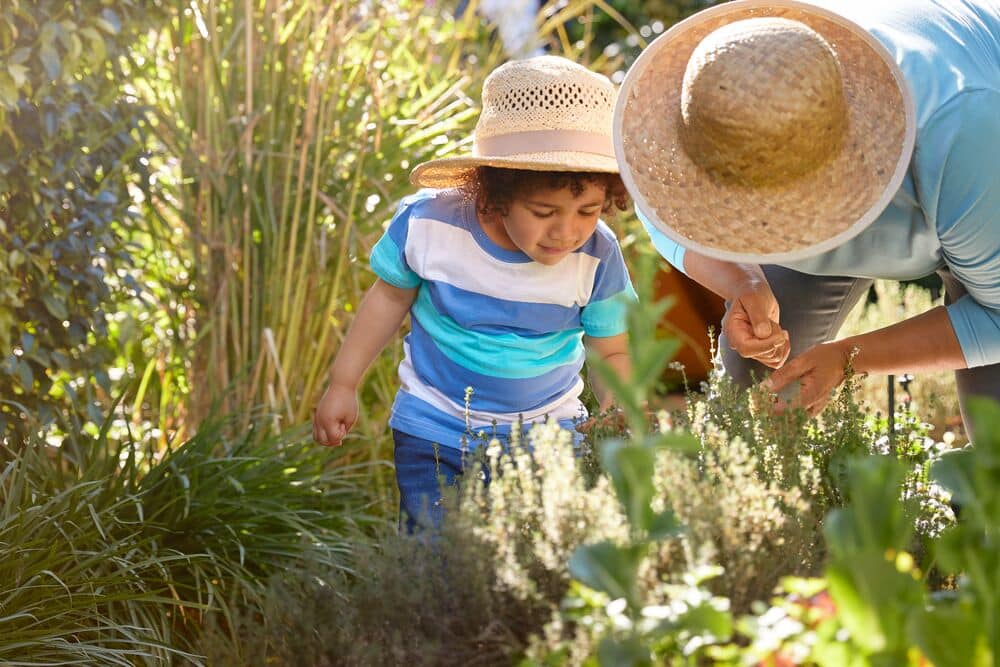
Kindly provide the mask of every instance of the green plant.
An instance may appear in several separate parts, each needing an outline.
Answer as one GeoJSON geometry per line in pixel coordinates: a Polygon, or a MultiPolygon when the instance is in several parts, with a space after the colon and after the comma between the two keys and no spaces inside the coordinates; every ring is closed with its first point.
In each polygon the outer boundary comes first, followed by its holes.
{"type": "Polygon", "coordinates": [[[104,466],[62,486],[56,482],[66,474],[63,458],[38,444],[24,448],[5,461],[0,478],[0,664],[30,664],[130,665],[143,659],[168,661],[173,657],[193,657],[174,644],[171,617],[178,610],[178,601],[171,594],[171,572],[206,556],[157,550],[154,538],[135,521],[123,521],[137,499],[121,493],[121,475],[102,479],[97,473],[106,471],[104,466]]]}
{"type": "MultiPolygon", "coordinates": [[[[158,107],[158,136],[166,152],[179,162],[160,162],[163,189],[152,204],[168,220],[186,225],[198,301],[199,357],[205,372],[196,404],[219,398],[227,406],[257,402],[269,404],[291,424],[303,421],[324,384],[326,369],[352,310],[372,279],[363,261],[399,198],[411,189],[406,176],[412,165],[461,145],[476,115],[472,100],[484,75],[498,62],[499,51],[484,39],[478,23],[471,16],[459,23],[431,15],[420,3],[396,2],[370,6],[349,2],[308,2],[274,8],[222,0],[208,0],[187,11],[189,3],[175,5],[175,23],[150,43],[147,64],[157,69],[144,80],[143,94],[158,107]]],[[[366,405],[387,404],[389,374],[377,370],[366,405]]]]}
{"type": "Polygon", "coordinates": [[[112,390],[106,367],[115,352],[107,342],[107,313],[140,288],[125,271],[132,263],[125,230],[134,216],[129,185],[143,183],[141,121],[144,110],[123,92],[122,58],[140,30],[157,23],[159,11],[135,0],[101,3],[9,0],[0,9],[0,147],[0,398],[0,439],[18,443],[32,428],[44,428],[57,419],[101,422],[103,411],[99,398],[112,390]]]}
{"type": "Polygon", "coordinates": [[[182,658],[198,664],[198,635],[216,622],[232,648],[238,644],[230,621],[240,613],[260,619],[261,593],[272,574],[316,564],[336,573],[346,567],[348,552],[378,524],[362,481],[369,475],[363,467],[331,464],[327,451],[303,440],[304,432],[268,435],[267,419],[251,419],[252,428],[233,439],[224,435],[231,429],[219,420],[208,422],[188,441],[161,453],[153,442],[108,442],[109,419],[81,457],[66,457],[61,450],[36,441],[17,452],[5,450],[0,487],[0,663],[129,664],[182,658]]]}
{"type": "MultiPolygon", "coordinates": [[[[940,441],[948,431],[957,436],[956,445],[967,440],[963,431],[955,384],[954,372],[948,372],[915,374],[904,390],[897,377],[896,404],[892,409],[898,419],[905,419],[907,415],[914,415],[932,426],[931,434],[940,441]]],[[[928,310],[936,304],[929,289],[915,284],[903,284],[893,281],[877,280],[873,285],[874,301],[862,300],[849,314],[838,336],[846,337],[885,327],[928,310]]],[[[861,380],[858,386],[859,399],[875,410],[887,416],[889,406],[887,377],[883,375],[873,375],[861,380]]]]}
{"type": "Polygon", "coordinates": [[[892,456],[873,456],[849,461],[848,504],[829,513],[824,530],[830,556],[823,580],[785,580],[784,595],[774,600],[771,607],[740,622],[740,630],[752,640],[745,656],[756,660],[827,666],[850,664],[895,665],[987,666],[993,664],[998,653],[997,592],[1000,581],[1000,551],[996,538],[998,530],[998,453],[1000,449],[1000,406],[983,399],[970,401],[977,446],[946,454],[933,464],[931,476],[951,491],[953,500],[962,508],[959,521],[929,539],[936,566],[958,575],[955,585],[938,590],[910,552],[916,506],[905,498],[907,467],[892,456]]]}
{"type": "Polygon", "coordinates": [[[912,641],[937,665],[948,666],[961,664],[983,666],[994,664],[1000,654],[1000,604],[996,595],[1000,587],[1000,405],[983,398],[974,398],[969,400],[969,411],[974,432],[974,446],[945,456],[932,467],[932,476],[952,493],[960,508],[960,520],[942,535],[933,548],[943,567],[961,574],[956,593],[944,592],[934,595],[932,606],[913,612],[907,629],[912,641]],[[940,627],[948,628],[947,636],[940,633],[940,627]],[[961,652],[953,651],[954,646],[964,647],[961,652]]]}

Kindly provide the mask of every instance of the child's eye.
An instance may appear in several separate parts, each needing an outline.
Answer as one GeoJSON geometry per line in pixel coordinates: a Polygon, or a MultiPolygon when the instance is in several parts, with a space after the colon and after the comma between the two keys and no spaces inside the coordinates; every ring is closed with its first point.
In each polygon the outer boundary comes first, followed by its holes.
{"type": "Polygon", "coordinates": [[[539,218],[548,218],[553,216],[554,211],[541,212],[532,210],[533,215],[539,218]]]}

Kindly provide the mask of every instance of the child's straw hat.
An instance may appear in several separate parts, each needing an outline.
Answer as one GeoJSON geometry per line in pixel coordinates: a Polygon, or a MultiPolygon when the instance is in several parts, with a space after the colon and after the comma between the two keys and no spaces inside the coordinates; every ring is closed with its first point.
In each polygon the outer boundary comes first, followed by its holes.
{"type": "Polygon", "coordinates": [[[614,139],[623,179],[639,210],[659,229],[685,247],[719,259],[759,263],[792,262],[835,248],[861,231],[884,210],[900,186],[909,162],[915,135],[914,104],[893,56],[865,30],[840,16],[802,2],[738,0],[707,9],[672,27],[647,47],[627,73],[614,114],[614,139]]]}
{"type": "Polygon", "coordinates": [[[472,151],[468,156],[438,159],[420,164],[411,173],[411,183],[421,186],[441,188],[459,185],[473,167],[486,166],[543,171],[619,172],[612,141],[611,122],[616,97],[614,88],[609,79],[567,59],[556,56],[541,56],[507,62],[496,69],[485,79],[482,94],[482,111],[474,131],[472,151]]]}

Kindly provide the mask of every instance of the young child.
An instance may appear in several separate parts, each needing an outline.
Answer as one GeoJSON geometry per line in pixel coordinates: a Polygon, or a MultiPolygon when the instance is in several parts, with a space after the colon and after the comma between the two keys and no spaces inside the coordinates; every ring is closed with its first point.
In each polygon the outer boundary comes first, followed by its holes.
{"type": "MultiPolygon", "coordinates": [[[[410,314],[411,330],[404,340],[405,357],[399,367],[400,387],[391,413],[401,520],[411,533],[419,523],[441,525],[439,473],[449,485],[463,470],[463,449],[470,432],[505,439],[513,426],[556,418],[568,430],[587,415],[579,399],[586,346],[624,376],[629,372],[624,311],[635,295],[616,238],[599,216],[615,207],[624,210],[629,202],[614,155],[611,134],[615,90],[608,79],[561,57],[544,56],[506,63],[487,76],[471,156],[430,161],[415,167],[410,181],[426,188],[404,199],[369,259],[378,279],[365,296],[330,371],[330,384],[314,412],[314,439],[325,446],[339,445],[358,417],[357,389],[365,371],[410,314]]],[[[594,389],[603,409],[611,400],[599,385],[594,389]]]]}

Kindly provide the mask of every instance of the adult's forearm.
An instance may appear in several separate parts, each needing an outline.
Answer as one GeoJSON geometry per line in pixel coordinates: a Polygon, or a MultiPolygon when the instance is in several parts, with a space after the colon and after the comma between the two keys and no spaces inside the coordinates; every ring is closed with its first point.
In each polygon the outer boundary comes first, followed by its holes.
{"type": "Polygon", "coordinates": [[[967,364],[946,309],[939,306],[927,312],[882,329],[843,339],[838,342],[850,350],[857,347],[857,353],[852,363],[854,371],[878,374],[898,374],[908,372],[925,372],[966,368],[967,364]]]}
{"type": "Polygon", "coordinates": [[[416,295],[416,289],[403,289],[395,287],[379,279],[364,296],[343,343],[329,372],[331,383],[350,388],[356,388],[370,365],[399,329],[416,295]]]}
{"type": "Polygon", "coordinates": [[[687,250],[684,255],[684,271],[691,278],[716,294],[727,300],[732,300],[736,294],[740,292],[749,285],[767,283],[763,271],[759,265],[734,263],[708,257],[691,250],[687,250]]]}

